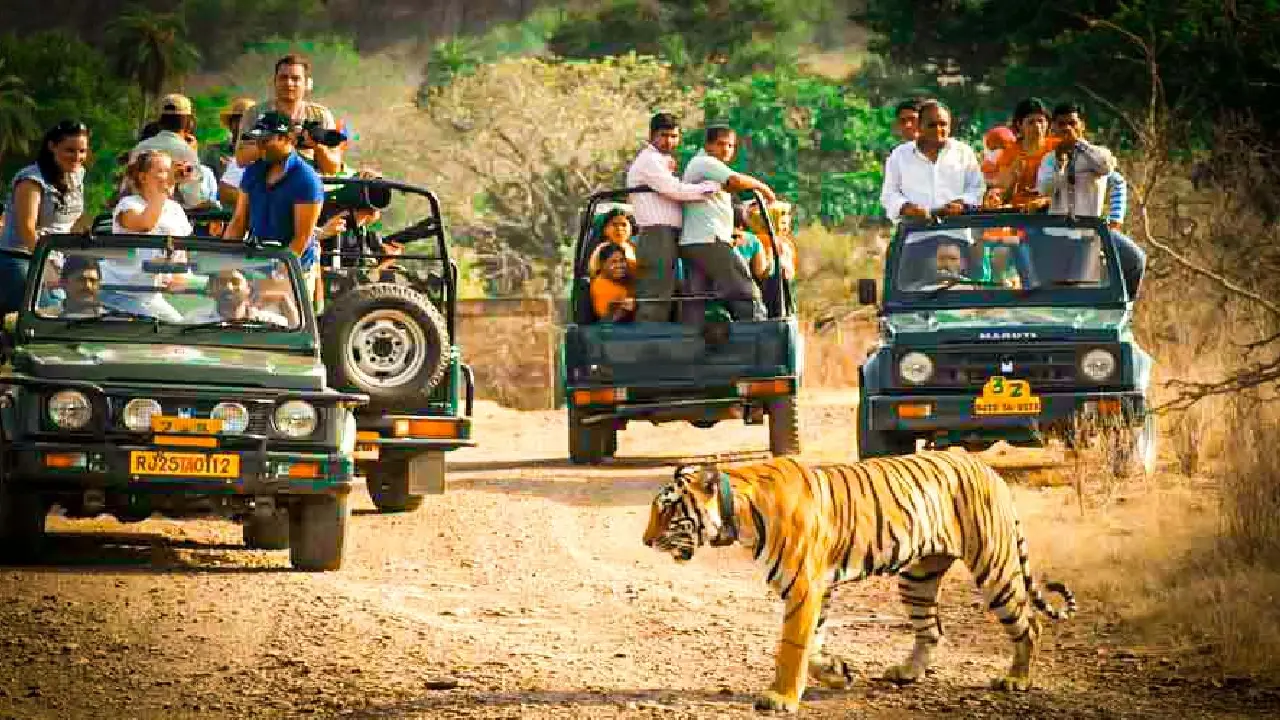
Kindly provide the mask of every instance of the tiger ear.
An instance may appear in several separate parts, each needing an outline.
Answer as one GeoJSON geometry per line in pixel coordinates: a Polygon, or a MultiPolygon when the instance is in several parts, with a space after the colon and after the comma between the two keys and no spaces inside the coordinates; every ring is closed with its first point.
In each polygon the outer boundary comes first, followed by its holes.
{"type": "Polygon", "coordinates": [[[716,491],[720,475],[719,467],[714,463],[706,463],[701,465],[698,476],[702,490],[709,493],[716,491]]]}

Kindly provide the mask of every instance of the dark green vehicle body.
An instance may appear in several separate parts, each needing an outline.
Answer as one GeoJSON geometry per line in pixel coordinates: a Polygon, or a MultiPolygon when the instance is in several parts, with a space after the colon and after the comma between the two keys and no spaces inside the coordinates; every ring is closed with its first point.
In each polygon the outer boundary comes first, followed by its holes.
{"type": "Polygon", "coordinates": [[[11,549],[40,543],[46,510],[55,502],[71,517],[92,517],[104,512],[126,521],[140,521],[156,513],[167,517],[220,516],[286,535],[260,546],[292,544],[294,567],[313,571],[340,567],[349,493],[355,477],[352,454],[356,438],[352,410],[368,401],[363,395],[335,391],[327,386],[314,315],[303,294],[297,328],[288,330],[217,328],[187,333],[188,326],[127,317],[80,323],[36,313],[39,271],[51,252],[107,253],[137,248],[206,251],[219,256],[252,258],[256,262],[288,264],[297,289],[298,262],[287,249],[196,239],[176,241],[146,236],[55,236],[42,240],[33,255],[24,306],[5,333],[8,365],[0,374],[0,531],[11,549]],[[243,431],[212,432],[207,428],[129,429],[122,415],[130,400],[156,401],[166,416],[199,423],[220,403],[235,403],[248,411],[248,425],[243,431]],[[210,466],[239,467],[234,476],[214,477],[141,471],[139,452],[161,462],[178,454],[203,455],[210,466]],[[63,391],[75,391],[87,398],[91,411],[87,424],[72,430],[57,425],[49,415],[50,398],[63,391]],[[290,400],[308,402],[317,414],[313,431],[305,436],[289,436],[276,427],[275,411],[290,400]]]}
{"type": "MultiPolygon", "coordinates": [[[[1051,436],[1074,442],[1082,420],[1098,421],[1099,426],[1119,427],[1123,459],[1150,469],[1155,457],[1155,418],[1148,410],[1148,394],[1153,360],[1135,341],[1132,329],[1132,296],[1124,282],[1110,229],[1097,219],[1070,219],[1060,216],[992,214],[956,217],[939,222],[901,224],[888,250],[879,316],[880,340],[860,369],[858,444],[861,458],[911,453],[919,439],[934,447],[958,445],[979,449],[1001,439],[1015,445],[1036,444],[1051,436]],[[1043,261],[1034,284],[1015,289],[977,285],[966,291],[915,291],[907,289],[899,276],[921,260],[904,257],[906,238],[929,238],[933,233],[971,234],[1021,229],[1030,255],[1042,258],[1055,252],[1049,242],[1071,242],[1066,236],[1081,235],[1080,258],[1094,258],[1096,276],[1086,283],[1043,261]],[[992,415],[992,398],[984,388],[1007,393],[999,401],[1008,412],[992,415]],[[1110,373],[1093,359],[1106,356],[1112,357],[1110,373]]],[[[868,304],[877,302],[874,281],[861,280],[859,299],[868,304]]]]}
{"type": "Polygon", "coordinates": [[[626,199],[629,189],[593,194],[584,213],[575,254],[574,278],[571,293],[572,322],[566,325],[562,348],[563,388],[568,411],[570,458],[575,462],[597,462],[616,453],[616,434],[631,421],[686,421],[702,429],[738,415],[748,424],[762,424],[767,415],[770,426],[770,448],[776,455],[800,452],[796,400],[803,364],[803,347],[793,301],[775,266],[771,315],[763,321],[716,321],[710,317],[703,326],[673,322],[642,322],[612,323],[595,321],[590,302],[587,262],[599,239],[595,235],[599,208],[608,201],[626,199]]]}

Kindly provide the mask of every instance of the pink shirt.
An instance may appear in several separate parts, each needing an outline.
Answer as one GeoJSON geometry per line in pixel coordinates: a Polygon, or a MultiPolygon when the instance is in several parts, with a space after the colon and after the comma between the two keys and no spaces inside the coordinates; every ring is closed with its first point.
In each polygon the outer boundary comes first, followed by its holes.
{"type": "Polygon", "coordinates": [[[626,187],[648,186],[656,192],[649,193],[633,193],[629,197],[637,224],[640,228],[660,225],[682,227],[682,212],[681,203],[702,201],[721,188],[718,183],[707,181],[693,184],[681,182],[674,174],[670,157],[660,152],[650,144],[645,144],[627,171],[626,187]]]}

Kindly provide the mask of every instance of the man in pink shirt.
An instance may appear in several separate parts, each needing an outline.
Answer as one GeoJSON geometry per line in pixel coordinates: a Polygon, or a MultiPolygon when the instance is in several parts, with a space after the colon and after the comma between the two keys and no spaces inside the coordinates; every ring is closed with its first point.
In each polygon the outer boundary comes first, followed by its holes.
{"type": "Polygon", "coordinates": [[[672,154],[680,142],[680,128],[674,116],[660,112],[651,118],[649,141],[641,150],[628,169],[625,183],[628,188],[647,186],[655,192],[630,194],[629,198],[639,230],[636,246],[637,264],[636,297],[642,301],[637,306],[636,321],[669,321],[671,299],[675,286],[675,270],[678,253],[677,247],[682,225],[682,203],[704,201],[720,189],[720,184],[710,181],[693,184],[681,182],[675,175],[672,154]]]}

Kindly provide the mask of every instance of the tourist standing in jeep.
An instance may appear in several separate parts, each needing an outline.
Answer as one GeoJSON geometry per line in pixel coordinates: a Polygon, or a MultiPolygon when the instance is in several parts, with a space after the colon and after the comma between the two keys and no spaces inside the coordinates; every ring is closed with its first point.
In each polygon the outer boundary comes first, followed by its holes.
{"type": "MultiPolygon", "coordinates": [[[[239,135],[249,132],[268,113],[275,112],[283,115],[299,126],[314,124],[323,130],[333,130],[337,127],[335,117],[328,108],[307,99],[314,86],[310,59],[300,54],[288,54],[279,59],[275,65],[273,83],[276,97],[245,110],[240,126],[239,135]]],[[[302,133],[297,142],[300,155],[324,175],[332,175],[340,172],[343,166],[341,149],[314,142],[307,133],[302,133]]],[[[255,159],[242,137],[237,137],[236,162],[246,169],[255,159]]]]}

